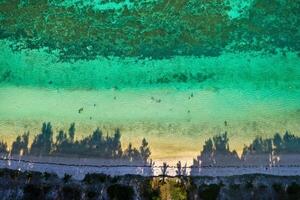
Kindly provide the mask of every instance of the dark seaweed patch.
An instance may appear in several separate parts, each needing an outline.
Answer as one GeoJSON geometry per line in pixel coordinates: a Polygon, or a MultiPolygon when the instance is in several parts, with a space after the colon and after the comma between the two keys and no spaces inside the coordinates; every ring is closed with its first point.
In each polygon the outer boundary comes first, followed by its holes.
{"type": "Polygon", "coordinates": [[[2,75],[0,81],[1,82],[9,81],[12,77],[12,71],[10,70],[5,70],[2,75]]]}

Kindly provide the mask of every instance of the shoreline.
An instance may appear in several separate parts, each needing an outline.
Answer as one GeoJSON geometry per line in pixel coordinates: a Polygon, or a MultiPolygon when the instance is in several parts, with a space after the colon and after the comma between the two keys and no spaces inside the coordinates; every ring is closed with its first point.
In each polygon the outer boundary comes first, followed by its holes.
{"type": "MultiPolygon", "coordinates": [[[[139,162],[130,162],[120,159],[104,159],[63,157],[45,156],[41,157],[31,156],[22,156],[8,157],[2,156],[0,160],[0,168],[5,168],[23,171],[34,171],[55,173],[61,177],[65,174],[69,174],[76,179],[82,179],[86,174],[93,173],[101,173],[112,176],[133,175],[139,175],[147,177],[160,176],[161,174],[161,163],[156,163],[154,159],[154,165],[138,163],[139,162]]],[[[234,166],[229,163],[218,166],[207,166],[193,167],[189,165],[186,166],[187,175],[195,177],[199,176],[224,177],[239,175],[258,174],[263,174],[279,176],[293,176],[300,175],[300,159],[296,159],[300,155],[290,155],[288,160],[294,162],[276,164],[272,165],[264,163],[258,163],[251,165],[247,165],[243,164],[234,166]]],[[[170,177],[175,177],[177,168],[169,162],[170,166],[168,168],[167,175],[170,177]]]]}

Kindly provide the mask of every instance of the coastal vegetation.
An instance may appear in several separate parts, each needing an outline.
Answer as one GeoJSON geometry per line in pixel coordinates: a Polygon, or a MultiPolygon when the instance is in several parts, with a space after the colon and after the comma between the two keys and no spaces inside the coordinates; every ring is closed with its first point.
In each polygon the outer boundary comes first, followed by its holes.
{"type": "MultiPolygon", "coordinates": [[[[300,149],[300,138],[287,131],[284,135],[277,133],[271,138],[256,137],[249,145],[245,145],[242,155],[238,156],[237,152],[229,148],[229,140],[227,132],[213,136],[206,141],[199,156],[195,159],[192,166],[183,165],[179,160],[175,167],[176,176],[170,176],[169,171],[172,167],[165,161],[160,168],[162,173],[157,176],[144,176],[134,175],[112,176],[105,174],[88,173],[80,182],[70,174],[66,173],[59,177],[55,174],[47,172],[24,171],[7,169],[0,169],[0,191],[5,192],[4,199],[18,198],[27,199],[43,199],[47,198],[66,199],[151,199],[162,200],[172,199],[176,200],[195,199],[267,199],[271,198],[282,199],[296,199],[300,197],[300,177],[281,177],[255,174],[251,175],[216,177],[199,176],[199,169],[209,167],[232,166],[251,166],[257,159],[264,166],[281,164],[280,160],[276,160],[277,156],[284,160],[284,157],[293,154],[299,155],[300,149]],[[4,182],[9,188],[3,187],[4,182]],[[191,170],[189,175],[187,169],[191,170]]],[[[26,132],[22,135],[18,136],[12,144],[10,153],[5,142],[0,143],[2,155],[12,153],[33,156],[77,156],[98,158],[123,159],[130,162],[137,161],[141,164],[150,164],[149,159],[151,154],[148,142],[144,139],[138,149],[129,144],[127,148],[123,150],[120,142],[121,134],[118,128],[112,135],[103,136],[102,131],[98,128],[90,135],[76,141],[76,128],[73,122],[67,131],[61,130],[57,133],[54,140],[53,126],[49,123],[43,123],[40,133],[34,136],[33,142],[29,144],[30,133],[26,132]]]]}
{"type": "Polygon", "coordinates": [[[78,180],[71,178],[66,182],[64,177],[59,177],[55,174],[48,174],[49,178],[46,180],[43,173],[31,171],[27,171],[21,172],[17,170],[0,169],[0,187],[1,199],[7,200],[10,199],[74,199],[98,199],[121,200],[131,200],[135,199],[148,200],[192,200],[241,199],[280,199],[291,200],[300,198],[300,176],[283,177],[257,174],[240,176],[218,177],[190,177],[182,181],[177,177],[168,177],[165,182],[161,182],[159,177],[143,177],[135,175],[129,175],[113,177],[101,174],[87,174],[83,180],[78,180]]]}

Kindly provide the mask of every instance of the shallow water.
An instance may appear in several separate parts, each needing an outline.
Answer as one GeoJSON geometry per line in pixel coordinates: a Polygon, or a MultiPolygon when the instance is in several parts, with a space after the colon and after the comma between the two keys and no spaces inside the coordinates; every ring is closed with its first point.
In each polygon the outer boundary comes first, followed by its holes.
{"type": "MultiPolygon", "coordinates": [[[[9,81],[1,84],[0,91],[1,100],[0,105],[0,130],[2,137],[11,141],[25,130],[29,130],[33,134],[37,134],[43,121],[50,121],[57,130],[62,128],[67,129],[71,122],[75,122],[78,129],[77,137],[90,134],[94,128],[98,126],[109,132],[118,127],[121,128],[122,138],[124,147],[130,141],[137,145],[144,136],[149,140],[152,150],[152,158],[174,158],[195,156],[200,150],[204,141],[209,137],[225,131],[229,132],[230,143],[231,147],[239,151],[257,135],[268,137],[277,132],[288,130],[298,135],[300,117],[299,104],[300,100],[299,83],[299,57],[291,54],[287,58],[280,55],[251,57],[250,53],[238,57],[230,54],[219,57],[201,58],[182,57],[159,61],[152,60],[144,61],[143,65],[136,64],[132,65],[121,59],[101,60],[70,63],[57,63],[50,60],[51,56],[41,52],[14,53],[6,48],[10,55],[2,56],[1,62],[4,70],[12,70],[13,76],[9,81]],[[215,74],[212,80],[198,82],[191,80],[184,82],[175,81],[165,84],[158,83],[154,84],[148,81],[164,74],[189,71],[193,74],[193,70],[202,72],[215,74]],[[79,108],[83,108],[83,113],[78,113],[79,108]],[[244,62],[249,64],[243,68],[244,62]],[[70,72],[71,67],[77,69],[70,72]],[[102,78],[107,75],[109,80],[102,78]],[[228,123],[225,128],[224,121],[228,123]],[[146,73],[146,69],[152,72],[146,73]]],[[[130,58],[129,63],[134,63],[130,58]]]]}
{"type": "Polygon", "coordinates": [[[214,135],[228,130],[230,147],[241,153],[244,144],[249,144],[256,136],[271,137],[277,132],[283,133],[287,130],[296,135],[300,135],[300,58],[295,25],[299,17],[294,11],[297,5],[292,3],[276,2],[270,6],[264,0],[226,1],[215,6],[207,3],[199,8],[189,0],[186,6],[174,1],[167,6],[156,1],[146,1],[138,5],[128,1],[106,4],[76,0],[65,4],[43,3],[39,6],[26,3],[17,6],[13,3],[1,2],[0,9],[5,13],[0,19],[5,21],[0,41],[0,138],[10,143],[19,135],[26,131],[31,131],[30,141],[40,130],[42,122],[50,120],[56,132],[60,129],[68,129],[70,123],[76,122],[76,139],[90,134],[97,126],[110,135],[115,128],[121,128],[123,148],[131,141],[137,147],[144,136],[149,142],[153,159],[190,160],[199,153],[205,140],[214,135]],[[21,25],[28,18],[36,18],[35,24],[21,25]],[[153,13],[165,18],[159,25],[153,13]],[[160,29],[150,31],[146,28],[161,27],[166,28],[166,33],[160,29]],[[16,29],[14,19],[24,30],[16,29]],[[288,18],[283,18],[285,13],[294,13],[288,18]],[[200,14],[205,7],[208,16],[200,14]],[[185,27],[174,31],[172,27],[185,27]],[[37,14],[47,12],[47,17],[37,14]],[[160,13],[162,8],[171,10],[160,13]],[[138,23],[130,24],[132,19],[138,23]],[[25,13],[18,17],[17,13],[25,13]]]}

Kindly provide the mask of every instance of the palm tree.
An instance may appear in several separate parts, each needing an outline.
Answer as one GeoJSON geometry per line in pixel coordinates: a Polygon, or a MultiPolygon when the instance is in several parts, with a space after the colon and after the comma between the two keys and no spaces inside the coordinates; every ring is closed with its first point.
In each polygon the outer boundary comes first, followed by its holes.
{"type": "Polygon", "coordinates": [[[145,138],[143,138],[142,143],[142,145],[140,147],[140,152],[143,163],[146,164],[148,160],[149,156],[150,158],[151,152],[149,146],[148,148],[148,143],[145,138]]]}
{"type": "Polygon", "coordinates": [[[163,180],[162,180],[164,184],[165,182],[165,178],[167,175],[167,170],[169,167],[169,165],[165,162],[164,161],[162,167],[161,165],[161,169],[163,180]]]}

